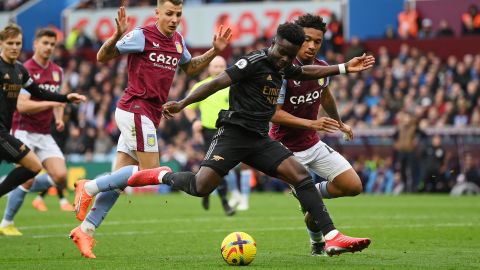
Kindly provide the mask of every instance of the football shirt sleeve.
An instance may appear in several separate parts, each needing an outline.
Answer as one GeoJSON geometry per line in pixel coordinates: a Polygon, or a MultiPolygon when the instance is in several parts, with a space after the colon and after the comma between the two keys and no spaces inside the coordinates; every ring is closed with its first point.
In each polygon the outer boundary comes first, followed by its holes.
{"type": "Polygon", "coordinates": [[[119,50],[120,54],[124,54],[133,53],[143,52],[145,44],[145,37],[143,33],[143,29],[137,28],[126,34],[123,38],[116,43],[116,48],[119,50]]]}
{"type": "Polygon", "coordinates": [[[277,100],[277,104],[284,104],[286,93],[287,84],[287,80],[283,80],[282,83],[282,84],[277,100]]]}
{"type": "Polygon", "coordinates": [[[30,76],[30,75],[26,68],[22,65],[20,65],[20,68],[22,76],[22,87],[25,88],[29,87],[34,81],[33,80],[30,76]]]}
{"type": "Polygon", "coordinates": [[[181,57],[179,63],[179,65],[182,65],[187,63],[190,62],[191,58],[192,58],[190,52],[188,50],[184,39],[182,35],[182,43],[183,49],[181,57]]]}
{"type": "Polygon", "coordinates": [[[284,67],[284,72],[285,78],[289,79],[290,78],[294,78],[301,75],[303,72],[302,67],[298,66],[291,65],[285,68],[284,67]]]}
{"type": "Polygon", "coordinates": [[[251,73],[253,68],[253,64],[249,62],[246,58],[241,58],[232,66],[226,69],[225,71],[229,76],[231,79],[233,84],[242,80],[249,77],[251,73]]]}

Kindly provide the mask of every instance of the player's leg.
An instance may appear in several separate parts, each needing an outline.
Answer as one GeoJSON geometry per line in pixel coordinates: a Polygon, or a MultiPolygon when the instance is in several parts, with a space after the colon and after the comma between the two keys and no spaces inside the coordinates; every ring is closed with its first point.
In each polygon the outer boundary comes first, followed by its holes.
{"type": "Polygon", "coordinates": [[[29,179],[34,177],[42,169],[41,164],[38,158],[30,149],[30,148],[21,141],[8,133],[0,133],[0,159],[21,165],[12,170],[0,184],[0,197],[1,197],[29,179]]]}
{"type": "MultiPolygon", "coordinates": [[[[52,179],[54,183],[57,190],[57,194],[60,200],[60,208],[64,211],[74,211],[73,207],[64,196],[63,192],[66,186],[67,178],[67,169],[65,161],[63,157],[53,156],[52,157],[46,158],[43,162],[43,167],[46,169],[47,173],[46,175],[43,175],[43,177],[52,179]]],[[[45,191],[49,188],[42,190],[39,191],[45,191]]]]}
{"type": "Polygon", "coordinates": [[[309,228],[312,232],[317,232],[321,231],[325,238],[326,242],[325,250],[328,255],[340,254],[346,252],[354,252],[364,250],[370,243],[370,239],[366,238],[353,238],[342,234],[335,228],[318,191],[313,184],[313,181],[305,168],[292,157],[289,157],[279,165],[277,169],[279,178],[294,186],[298,199],[303,207],[311,216],[311,222],[314,226],[309,228]]]}
{"type": "MultiPolygon", "coordinates": [[[[89,258],[96,258],[92,251],[94,241],[93,236],[96,230],[101,224],[104,219],[119,197],[121,190],[115,189],[98,193],[95,199],[92,209],[95,209],[95,211],[90,210],[90,211],[86,217],[79,226],[73,229],[70,234],[70,237],[77,246],[81,252],[82,256],[89,258]]],[[[116,173],[121,169],[135,166],[137,162],[132,156],[123,152],[117,152],[116,162],[113,169],[116,173]]]]}
{"type": "MultiPolygon", "coordinates": [[[[227,198],[228,186],[227,182],[224,177],[219,185],[218,184],[217,191],[223,208],[225,213],[227,216],[231,216],[235,214],[235,210],[229,206],[227,198]]],[[[207,197],[209,196],[205,197],[203,198],[209,198],[207,197]]]]}
{"type": "MultiPolygon", "coordinates": [[[[41,165],[37,156],[26,146],[19,140],[8,134],[2,134],[0,137],[0,156],[7,161],[14,162],[20,165],[11,171],[0,185],[0,197],[9,192],[17,188],[18,186],[32,178],[41,170],[41,165]]],[[[18,188],[17,192],[12,192],[12,199],[7,207],[4,217],[0,225],[0,235],[22,235],[14,226],[13,221],[13,217],[20,207],[25,197],[26,191],[18,188]],[[13,212],[8,213],[7,209],[13,209],[13,212]]]]}
{"type": "MultiPolygon", "coordinates": [[[[229,206],[227,198],[228,186],[227,182],[224,180],[217,186],[217,192],[219,196],[222,206],[226,215],[231,216],[236,212],[229,206]]],[[[210,145],[214,137],[217,132],[217,129],[211,129],[203,127],[202,130],[202,134],[204,145],[204,150],[205,154],[208,153],[210,145]]],[[[202,206],[205,210],[209,210],[209,200],[210,194],[202,198],[202,206]]]]}
{"type": "Polygon", "coordinates": [[[240,173],[240,199],[238,204],[237,209],[241,211],[244,211],[249,209],[249,198],[251,190],[250,182],[252,177],[253,171],[253,170],[246,165],[241,163],[240,168],[241,168],[240,173]]]}
{"type": "MultiPolygon", "coordinates": [[[[128,164],[137,164],[142,169],[154,168],[159,166],[158,142],[156,135],[156,128],[153,122],[145,116],[124,111],[117,108],[115,115],[116,121],[121,133],[117,147],[117,152],[122,153],[122,160],[127,160],[128,164]],[[131,133],[133,127],[136,132],[131,133]]],[[[122,190],[127,186],[127,182],[132,173],[137,171],[138,167],[134,165],[129,165],[118,169],[110,174],[91,181],[82,180],[77,183],[76,192],[75,204],[77,215],[77,219],[83,221],[87,212],[92,197],[101,192],[113,190],[117,189],[122,190]]]]}
{"type": "Polygon", "coordinates": [[[266,138],[265,141],[255,155],[250,158],[250,165],[268,174],[279,178],[293,186],[295,190],[297,197],[303,207],[311,216],[311,224],[315,225],[310,228],[314,232],[321,231],[326,240],[326,244],[325,249],[328,255],[339,254],[345,252],[353,252],[362,250],[370,245],[370,239],[364,238],[353,238],[343,235],[336,229],[319,193],[315,186],[312,178],[310,174],[302,164],[293,156],[291,152],[278,142],[266,138]]]}

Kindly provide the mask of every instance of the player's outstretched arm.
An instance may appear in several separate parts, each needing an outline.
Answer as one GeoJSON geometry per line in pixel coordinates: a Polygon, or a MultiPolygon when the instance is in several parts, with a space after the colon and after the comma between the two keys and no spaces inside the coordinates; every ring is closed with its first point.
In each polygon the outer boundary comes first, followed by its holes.
{"type": "Polygon", "coordinates": [[[40,101],[32,100],[28,94],[19,94],[17,101],[17,105],[16,107],[19,113],[37,113],[49,109],[63,106],[63,103],[52,101],[40,101]]]}
{"type": "Polygon", "coordinates": [[[119,50],[116,48],[116,44],[127,30],[129,25],[128,22],[128,18],[126,15],[125,7],[121,6],[117,13],[117,18],[115,18],[116,24],[116,30],[112,36],[105,42],[99,50],[97,54],[97,61],[104,63],[119,56],[120,54],[119,50]]]}
{"type": "Polygon", "coordinates": [[[339,130],[343,132],[347,140],[352,140],[353,138],[353,131],[351,127],[343,123],[339,115],[335,99],[334,98],[329,87],[327,86],[322,92],[320,99],[320,102],[323,108],[328,115],[339,123],[339,130]]]}
{"type": "Polygon", "coordinates": [[[201,85],[194,91],[184,99],[180,101],[170,101],[163,105],[163,116],[168,119],[172,117],[174,114],[179,112],[189,105],[203,100],[218,91],[227,87],[231,85],[232,82],[230,77],[228,76],[226,72],[223,72],[214,79],[206,83],[201,85]]]}
{"type": "Polygon", "coordinates": [[[223,32],[223,26],[221,26],[218,33],[214,35],[213,42],[213,47],[203,54],[199,56],[193,58],[187,63],[180,66],[187,74],[191,76],[197,74],[206,68],[213,59],[216,56],[225,49],[228,45],[230,41],[232,36],[232,32],[230,28],[227,28],[225,32],[223,32]]]}
{"type": "Polygon", "coordinates": [[[323,131],[328,133],[332,133],[339,129],[339,123],[335,120],[331,118],[326,117],[322,117],[318,119],[314,120],[306,119],[295,116],[287,112],[282,109],[282,105],[277,105],[276,111],[271,120],[271,122],[277,124],[290,127],[305,129],[309,129],[319,131],[323,131]]]}
{"type": "Polygon", "coordinates": [[[340,74],[361,72],[361,71],[372,68],[375,62],[375,58],[370,55],[363,54],[363,55],[359,57],[355,57],[346,63],[337,65],[328,66],[310,65],[306,65],[302,67],[302,73],[298,75],[294,76],[294,79],[303,80],[308,80],[317,79],[340,74]]]}
{"type": "Polygon", "coordinates": [[[71,93],[66,95],[55,93],[41,89],[37,84],[33,83],[32,83],[24,88],[33,96],[43,100],[62,102],[80,103],[86,101],[86,96],[78,94],[79,93],[71,93]]]}

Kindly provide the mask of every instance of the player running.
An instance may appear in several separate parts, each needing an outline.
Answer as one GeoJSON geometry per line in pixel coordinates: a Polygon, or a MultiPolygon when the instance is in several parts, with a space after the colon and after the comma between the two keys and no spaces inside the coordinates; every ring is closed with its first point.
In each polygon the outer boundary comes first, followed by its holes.
{"type": "Polygon", "coordinates": [[[337,231],[328,213],[309,173],[294,157],[290,150],[268,136],[269,122],[275,111],[275,107],[283,79],[310,80],[348,72],[358,72],[372,67],[375,59],[371,56],[356,57],[345,64],[334,66],[307,65],[300,67],[291,65],[305,39],[304,31],[299,25],[292,23],[285,23],[278,27],[276,37],[269,48],[253,52],[241,59],[213,80],[201,86],[189,96],[178,102],[170,102],[164,105],[164,115],[169,118],[173,113],[177,113],[190,104],[204,99],[221,89],[230,86],[230,110],[221,110],[217,123],[218,131],[214,138],[197,174],[186,172],[172,173],[162,167],[138,172],[129,178],[128,185],[135,186],[163,183],[194,196],[204,196],[212,191],[221,181],[231,168],[242,162],[271,176],[279,178],[294,186],[300,203],[312,216],[315,231],[321,231],[326,237],[326,250],[329,255],[337,254],[339,249],[354,252],[365,248],[371,243],[369,238],[352,238],[344,235],[337,231]]]}
{"type": "MultiPolygon", "coordinates": [[[[362,184],[360,178],[346,159],[340,154],[321,141],[317,131],[334,132],[337,127],[350,139],[354,138],[351,128],[342,122],[338,113],[335,101],[329,87],[329,78],[318,80],[306,81],[286,80],[279,94],[277,109],[271,120],[273,124],[270,130],[270,136],[274,139],[279,141],[294,153],[296,158],[308,169],[327,180],[316,185],[321,195],[325,199],[347,196],[355,196],[362,192],[362,184]],[[320,104],[331,118],[325,117],[317,118],[320,104]]],[[[320,49],[326,29],[326,25],[321,17],[310,14],[304,14],[294,22],[303,28],[306,38],[293,63],[297,66],[311,65],[328,66],[327,62],[315,58],[320,49]]],[[[325,239],[320,231],[313,231],[307,228],[311,241],[311,255],[320,255],[325,253],[325,239]]],[[[307,227],[310,222],[311,215],[306,215],[307,227]]],[[[344,252],[349,250],[338,249],[337,253],[344,252]]]]}
{"type": "Polygon", "coordinates": [[[117,147],[116,163],[112,174],[100,177],[92,181],[82,180],[77,182],[75,199],[76,217],[83,223],[71,231],[70,236],[79,249],[82,255],[87,258],[96,258],[92,251],[94,231],[98,228],[117,199],[120,193],[127,185],[128,178],[138,170],[159,167],[159,153],[156,132],[162,113],[162,106],[166,101],[178,65],[189,75],[194,75],[206,68],[211,60],[228,46],[232,31],[228,28],[224,33],[222,28],[213,38],[213,47],[202,55],[192,58],[186,46],[182,35],[176,30],[181,20],[183,5],[183,0],[158,0],[156,10],[156,22],[152,24],[136,29],[123,36],[128,29],[128,25],[125,7],[120,7],[116,21],[116,31],[102,46],[97,54],[97,61],[106,62],[123,54],[128,54],[128,84],[124,94],[118,103],[114,118],[121,133],[117,147]],[[96,194],[94,206],[87,215],[88,207],[96,194]]]}
{"type": "MultiPolygon", "coordinates": [[[[60,102],[73,102],[78,103],[86,100],[85,96],[74,93],[63,95],[44,90],[34,83],[25,67],[17,61],[21,51],[22,45],[22,32],[19,26],[11,24],[5,27],[0,33],[0,85],[1,89],[0,94],[0,161],[5,160],[12,163],[16,163],[20,165],[11,171],[0,185],[0,197],[32,178],[39,173],[42,168],[39,158],[23,143],[9,133],[12,125],[12,117],[17,105],[17,100],[21,89],[25,89],[34,97],[52,101],[56,101],[51,106],[60,106],[60,102]]],[[[7,226],[1,229],[0,234],[5,234],[3,233],[13,226],[7,226]]]]}
{"type": "MultiPolygon", "coordinates": [[[[18,96],[17,107],[13,117],[12,134],[20,140],[38,156],[47,173],[36,176],[34,181],[30,180],[11,191],[8,196],[8,201],[0,228],[11,226],[11,230],[4,230],[4,235],[21,235],[21,233],[13,227],[13,221],[23,202],[28,192],[43,192],[53,185],[57,186],[61,198],[60,203],[61,209],[73,212],[73,208],[63,195],[67,174],[67,169],[62,152],[50,134],[50,126],[54,115],[57,130],[61,131],[64,127],[63,119],[63,104],[44,101],[34,97],[27,91],[23,90],[18,96]]],[[[49,60],[56,44],[56,32],[46,28],[37,31],[34,41],[34,56],[23,64],[40,88],[53,93],[59,93],[62,81],[62,69],[49,60]]],[[[46,209],[45,204],[37,200],[37,208],[46,209]]]]}

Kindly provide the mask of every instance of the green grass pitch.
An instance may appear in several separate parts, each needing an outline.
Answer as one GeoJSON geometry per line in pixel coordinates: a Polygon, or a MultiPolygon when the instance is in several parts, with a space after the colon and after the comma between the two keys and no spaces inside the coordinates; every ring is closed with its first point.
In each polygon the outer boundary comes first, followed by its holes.
{"type": "MultiPolygon", "coordinates": [[[[309,244],[297,202],[289,194],[252,194],[250,210],[238,213],[233,217],[224,216],[217,196],[211,196],[211,209],[205,212],[200,205],[200,199],[178,194],[157,196],[149,195],[122,196],[96,235],[97,245],[94,249],[97,259],[85,260],[67,236],[70,230],[78,224],[73,214],[59,211],[57,198],[47,197],[48,212],[42,213],[36,212],[30,205],[33,196],[29,195],[16,219],[16,224],[25,235],[20,237],[0,237],[0,269],[50,269],[231,269],[220,256],[220,244],[227,234],[234,231],[244,231],[253,236],[257,243],[258,250],[257,257],[248,268],[255,269],[453,269],[480,269],[480,197],[416,196],[363,196],[330,200],[326,202],[333,219],[340,230],[348,235],[372,237],[372,243],[368,249],[360,253],[348,254],[332,257],[313,257],[309,255],[309,244]]],[[[0,198],[0,207],[3,213],[7,198],[0,198]]]]}

